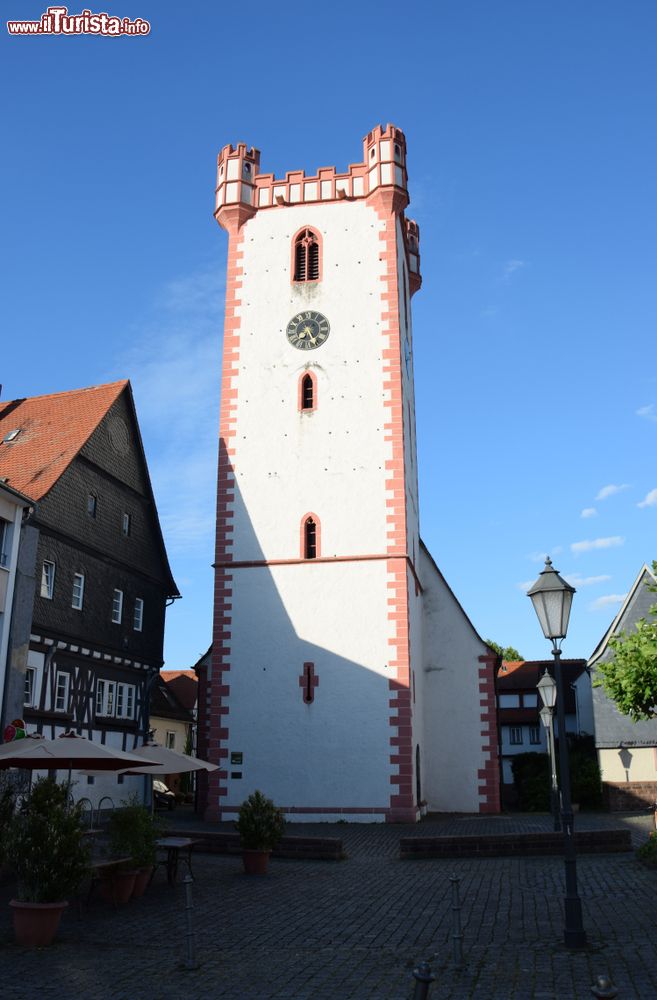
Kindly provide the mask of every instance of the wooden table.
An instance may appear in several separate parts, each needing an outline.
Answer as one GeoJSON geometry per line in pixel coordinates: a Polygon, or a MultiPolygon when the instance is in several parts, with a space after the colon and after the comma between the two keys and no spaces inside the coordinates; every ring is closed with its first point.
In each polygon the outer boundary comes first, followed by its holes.
{"type": "Polygon", "coordinates": [[[157,840],[156,847],[167,852],[166,859],[157,863],[153,871],[152,878],[158,865],[166,865],[168,884],[175,884],[177,876],[178,865],[181,860],[187,865],[190,875],[194,878],[191,862],[192,851],[194,846],[202,842],[199,838],[195,839],[179,837],[168,837],[157,840]]]}

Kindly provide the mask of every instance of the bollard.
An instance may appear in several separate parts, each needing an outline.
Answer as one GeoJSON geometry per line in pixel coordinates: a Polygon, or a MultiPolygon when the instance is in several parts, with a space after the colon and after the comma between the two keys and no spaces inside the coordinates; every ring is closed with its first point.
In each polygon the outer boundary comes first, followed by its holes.
{"type": "Polygon", "coordinates": [[[452,885],[453,940],[453,950],[455,967],[460,968],[463,963],[463,935],[461,927],[461,916],[460,912],[461,908],[459,892],[460,878],[456,876],[450,876],[450,881],[452,885]]]}
{"type": "Polygon", "coordinates": [[[193,910],[192,891],[193,878],[188,873],[183,880],[185,889],[186,935],[186,956],[184,964],[186,969],[191,970],[198,968],[195,956],[195,946],[192,914],[193,910]]]}
{"type": "Polygon", "coordinates": [[[415,990],[413,996],[413,1000],[424,1000],[428,997],[431,984],[435,979],[432,973],[428,962],[424,961],[413,971],[413,975],[416,981],[415,990]]]}
{"type": "Polygon", "coordinates": [[[596,977],[596,981],[591,987],[591,991],[592,995],[600,1000],[613,1000],[618,996],[618,992],[609,977],[604,975],[600,975],[596,977]]]}

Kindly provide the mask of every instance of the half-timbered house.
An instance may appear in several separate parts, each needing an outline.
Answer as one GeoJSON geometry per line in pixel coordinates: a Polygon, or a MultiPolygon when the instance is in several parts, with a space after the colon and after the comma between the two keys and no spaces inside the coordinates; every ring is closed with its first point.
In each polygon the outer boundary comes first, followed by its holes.
{"type": "MultiPolygon", "coordinates": [[[[34,583],[29,644],[11,649],[2,718],[23,716],[29,730],[54,735],[68,729],[120,749],[130,749],[141,743],[148,726],[148,704],[152,686],[162,664],[165,607],[179,595],[168,563],[129,382],[122,382],[0,403],[0,478],[38,503],[22,525],[32,542],[34,583]]],[[[96,802],[105,794],[124,796],[131,786],[130,778],[117,790],[117,777],[83,778],[76,791],[96,802]]]]}

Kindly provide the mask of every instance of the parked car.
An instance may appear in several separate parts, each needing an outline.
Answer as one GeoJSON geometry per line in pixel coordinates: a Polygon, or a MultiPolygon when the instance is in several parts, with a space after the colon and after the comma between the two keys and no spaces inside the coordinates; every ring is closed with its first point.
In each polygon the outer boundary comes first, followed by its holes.
{"type": "Polygon", "coordinates": [[[176,798],[174,793],[168,788],[164,782],[158,779],[153,779],[153,798],[155,807],[160,808],[166,808],[170,810],[174,809],[176,805],[176,798]]]}

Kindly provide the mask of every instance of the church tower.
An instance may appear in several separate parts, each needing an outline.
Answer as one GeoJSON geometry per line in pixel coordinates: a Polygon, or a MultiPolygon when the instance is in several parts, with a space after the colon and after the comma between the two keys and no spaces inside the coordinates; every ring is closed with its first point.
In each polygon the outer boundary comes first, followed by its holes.
{"type": "MultiPolygon", "coordinates": [[[[424,770],[424,647],[427,641],[421,577],[413,377],[411,298],[420,285],[418,226],[404,215],[408,202],[405,136],[396,126],[376,127],[363,140],[363,160],[339,174],[333,167],[320,168],[314,177],[294,170],[281,179],[260,172],[260,152],[243,144],[224,146],[218,158],[215,219],[229,234],[220,418],[214,635],[200,718],[206,754],[221,766],[208,779],[206,816],[233,819],[242,800],[257,787],[298,820],[415,821],[424,800],[420,771],[424,770]]],[[[481,805],[481,678],[475,669],[477,744],[473,805],[481,805]]]]}

